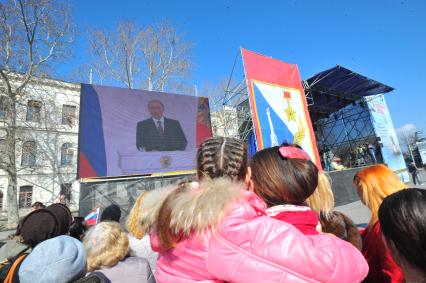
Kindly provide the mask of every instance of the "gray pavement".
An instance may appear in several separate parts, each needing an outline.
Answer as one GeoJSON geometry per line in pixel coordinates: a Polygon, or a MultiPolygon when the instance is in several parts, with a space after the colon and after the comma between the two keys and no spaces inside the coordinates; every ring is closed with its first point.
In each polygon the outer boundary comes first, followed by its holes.
{"type": "Polygon", "coordinates": [[[369,210],[366,206],[363,205],[361,201],[357,201],[352,203],[336,207],[335,210],[343,213],[352,219],[356,225],[363,226],[367,224],[368,224],[369,220],[370,220],[371,214],[369,210]]]}
{"type": "MultiPolygon", "coordinates": [[[[370,210],[363,205],[361,201],[358,201],[337,207],[334,209],[345,214],[351,218],[356,224],[361,226],[368,223],[371,216],[370,210]]],[[[423,168],[419,172],[420,179],[423,185],[414,185],[411,178],[411,173],[410,176],[410,181],[408,184],[409,187],[414,187],[419,188],[426,189],[426,172],[423,168]]]]}
{"type": "Polygon", "coordinates": [[[11,230],[13,231],[1,231],[0,234],[0,241],[6,240],[10,234],[11,234],[15,231],[11,230]]]}

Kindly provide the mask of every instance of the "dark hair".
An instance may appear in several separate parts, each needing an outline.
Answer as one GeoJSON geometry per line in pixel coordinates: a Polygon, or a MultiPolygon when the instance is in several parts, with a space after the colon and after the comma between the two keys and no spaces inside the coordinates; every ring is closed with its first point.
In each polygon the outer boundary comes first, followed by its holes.
{"type": "Polygon", "coordinates": [[[149,106],[152,102],[156,102],[160,104],[164,110],[164,108],[165,108],[163,103],[159,100],[155,99],[151,100],[148,102],[148,108],[149,106]]]}
{"type": "Polygon", "coordinates": [[[38,209],[47,207],[42,203],[43,202],[37,201],[33,203],[31,207],[34,208],[38,209]]]}
{"type": "Polygon", "coordinates": [[[234,138],[218,137],[205,140],[200,146],[197,153],[197,175],[200,180],[205,177],[209,177],[212,179],[220,177],[229,177],[234,180],[242,180],[245,178],[247,171],[248,155],[246,145],[241,141],[234,138]]]}
{"type": "Polygon", "coordinates": [[[105,208],[101,214],[100,218],[100,222],[105,221],[109,221],[120,222],[121,214],[121,210],[119,206],[115,204],[111,204],[105,208]]]}
{"type": "Polygon", "coordinates": [[[426,274],[426,190],[413,188],[399,191],[385,198],[382,203],[379,209],[379,220],[382,232],[387,241],[392,241],[398,251],[410,264],[419,269],[426,274]]]}
{"type": "MultiPolygon", "coordinates": [[[[252,180],[254,184],[254,192],[262,198],[266,202],[269,207],[285,203],[298,204],[302,204],[315,190],[318,184],[318,170],[315,164],[309,160],[290,158],[285,158],[280,155],[279,148],[281,147],[276,146],[259,151],[253,157],[250,163],[252,170],[252,180]]],[[[293,146],[291,145],[283,145],[286,146],[293,146]]]]}
{"type": "Polygon", "coordinates": [[[74,217],[74,221],[71,225],[69,229],[69,236],[70,236],[80,241],[83,237],[87,229],[87,228],[84,224],[84,217],[74,217]]]}

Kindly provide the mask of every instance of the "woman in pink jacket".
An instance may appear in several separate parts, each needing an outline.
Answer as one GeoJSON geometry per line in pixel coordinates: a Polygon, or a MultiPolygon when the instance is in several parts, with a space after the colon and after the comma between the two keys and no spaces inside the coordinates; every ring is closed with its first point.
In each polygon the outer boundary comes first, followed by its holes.
{"type": "Polygon", "coordinates": [[[177,188],[167,188],[149,192],[145,197],[140,222],[143,229],[151,230],[151,242],[153,249],[161,253],[157,263],[156,277],[158,282],[319,282],[359,282],[367,275],[368,267],[360,252],[349,244],[333,236],[324,234],[312,236],[306,236],[290,224],[266,216],[266,204],[254,193],[246,190],[252,172],[247,166],[247,151],[244,144],[237,140],[226,138],[214,138],[205,141],[200,147],[197,156],[199,185],[195,183],[182,185],[177,188]]]}
{"type": "Polygon", "coordinates": [[[307,153],[297,146],[285,144],[284,145],[267,148],[257,152],[249,163],[252,170],[252,178],[253,189],[256,194],[264,200],[268,207],[267,212],[270,217],[292,224],[305,235],[317,235],[321,231],[318,217],[316,212],[311,209],[306,203],[307,198],[314,193],[318,185],[318,168],[311,160],[307,153]]]}

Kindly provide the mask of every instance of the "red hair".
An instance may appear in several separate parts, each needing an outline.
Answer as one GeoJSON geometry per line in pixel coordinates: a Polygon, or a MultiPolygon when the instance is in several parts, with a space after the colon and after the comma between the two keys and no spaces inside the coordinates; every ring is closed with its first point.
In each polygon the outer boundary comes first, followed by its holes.
{"type": "Polygon", "coordinates": [[[383,164],[378,164],[359,171],[354,177],[354,183],[361,192],[363,202],[371,210],[371,217],[369,225],[371,227],[378,221],[378,210],[384,198],[407,187],[393,171],[383,164]]]}

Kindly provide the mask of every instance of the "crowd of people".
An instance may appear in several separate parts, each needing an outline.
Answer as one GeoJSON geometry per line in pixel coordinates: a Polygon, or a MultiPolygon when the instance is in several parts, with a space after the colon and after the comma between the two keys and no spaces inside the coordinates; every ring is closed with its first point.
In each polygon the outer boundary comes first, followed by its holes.
{"type": "Polygon", "coordinates": [[[380,163],[363,169],[355,175],[353,182],[361,200],[371,212],[370,222],[364,230],[359,229],[348,216],[334,210],[334,200],[329,177],[311,161],[309,155],[296,145],[284,144],[259,151],[249,160],[246,144],[236,139],[217,137],[202,142],[197,153],[197,181],[180,183],[140,194],[127,218],[126,225],[120,225],[121,209],[116,204],[103,209],[99,223],[88,228],[82,218],[72,216],[65,204],[54,204],[46,207],[42,205],[21,220],[14,235],[0,249],[1,270],[0,275],[1,282],[214,282],[426,282],[426,191],[408,187],[388,168],[380,163]]]}
{"type": "Polygon", "coordinates": [[[381,155],[379,148],[372,143],[367,142],[365,143],[360,143],[353,148],[349,149],[344,156],[339,156],[335,153],[334,153],[325,145],[321,151],[320,150],[322,161],[323,166],[326,171],[332,171],[341,170],[369,165],[373,165],[378,163],[379,156],[381,155]]]}

